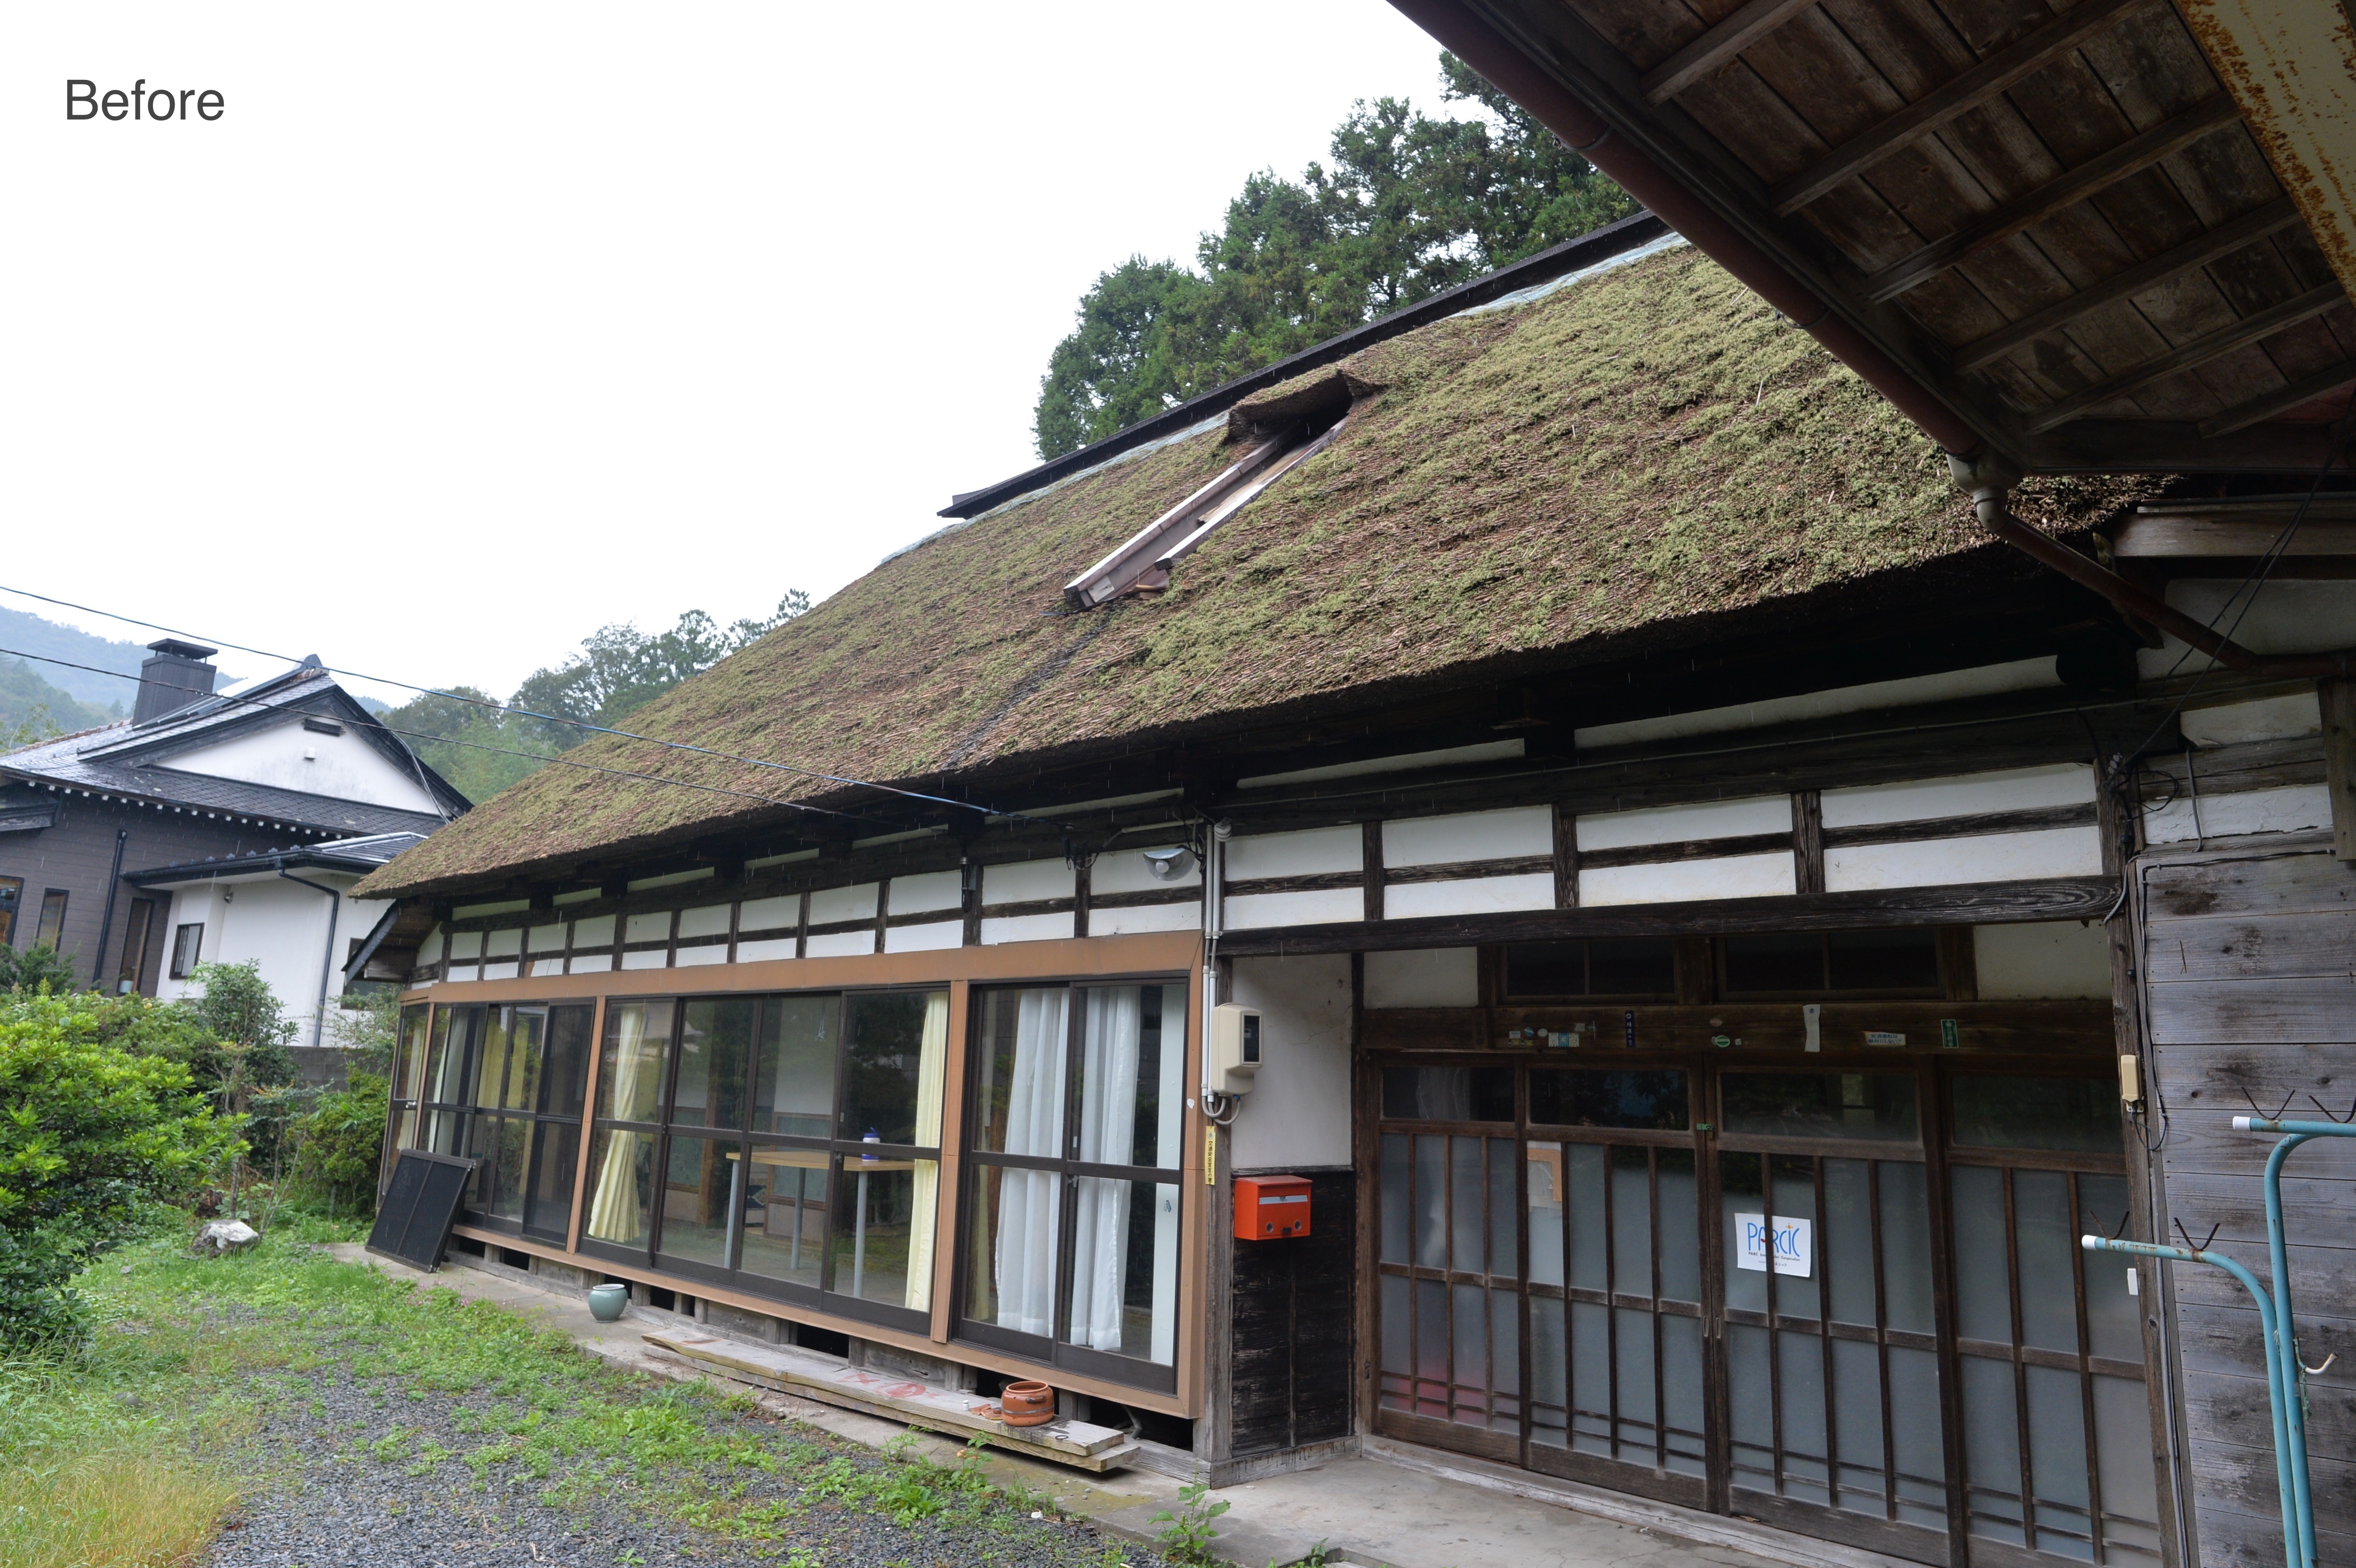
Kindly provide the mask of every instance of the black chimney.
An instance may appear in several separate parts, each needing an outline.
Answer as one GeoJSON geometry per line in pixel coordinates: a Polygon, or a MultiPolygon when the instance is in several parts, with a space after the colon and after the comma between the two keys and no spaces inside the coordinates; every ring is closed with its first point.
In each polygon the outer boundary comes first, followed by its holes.
{"type": "Polygon", "coordinates": [[[177,711],[211,695],[218,671],[209,661],[218,649],[167,637],[147,645],[152,656],[142,664],[142,683],[134,704],[134,722],[143,723],[177,711]]]}

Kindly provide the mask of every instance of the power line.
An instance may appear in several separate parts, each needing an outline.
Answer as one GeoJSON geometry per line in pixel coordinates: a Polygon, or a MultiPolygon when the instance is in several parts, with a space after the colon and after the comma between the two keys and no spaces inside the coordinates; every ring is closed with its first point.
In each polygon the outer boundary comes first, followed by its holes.
{"type": "MultiPolygon", "coordinates": [[[[853,787],[872,789],[905,798],[975,811],[985,816],[1033,822],[1070,832],[1069,825],[1020,812],[1002,812],[980,804],[914,791],[871,781],[650,736],[559,715],[549,714],[338,667],[321,666],[327,672],[455,701],[503,714],[513,714],[589,731],[853,787]]],[[[303,662],[288,656],[109,612],[98,608],[0,584],[0,592],[93,614],[126,624],[291,664],[303,662]]]]}
{"type": "MultiPolygon", "coordinates": [[[[443,743],[669,786],[756,801],[813,814],[881,826],[873,819],[797,801],[577,761],[562,755],[547,755],[400,729],[371,714],[371,721],[389,732],[409,739],[443,743]]],[[[125,679],[145,686],[156,686],[185,693],[187,687],[1,646],[1,655],[125,679]]],[[[258,696],[234,697],[221,694],[217,699],[237,706],[266,707],[284,712],[258,696]]]]}

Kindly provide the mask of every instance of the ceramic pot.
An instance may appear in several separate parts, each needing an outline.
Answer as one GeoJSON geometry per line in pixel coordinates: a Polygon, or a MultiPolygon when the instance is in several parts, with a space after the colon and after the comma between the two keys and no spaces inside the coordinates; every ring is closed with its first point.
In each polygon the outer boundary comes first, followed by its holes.
{"type": "Polygon", "coordinates": [[[627,1286],[622,1284],[607,1283],[592,1287],[588,1295],[589,1307],[594,1319],[601,1323],[612,1323],[620,1319],[628,1302],[627,1286]]]}
{"type": "Polygon", "coordinates": [[[1043,1381],[1026,1380],[1009,1383],[1001,1393],[999,1403],[1005,1413],[1006,1424],[1014,1426],[1027,1426],[1043,1424],[1055,1419],[1055,1401],[1054,1391],[1043,1381]]]}

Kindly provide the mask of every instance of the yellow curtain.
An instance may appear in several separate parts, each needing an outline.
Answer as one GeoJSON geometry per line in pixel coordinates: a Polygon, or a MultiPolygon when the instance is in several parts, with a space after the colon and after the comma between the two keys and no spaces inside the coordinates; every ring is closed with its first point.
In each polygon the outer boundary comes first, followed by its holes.
{"type": "MultiPolygon", "coordinates": [[[[586,1232],[590,1237],[619,1243],[631,1243],[645,1233],[646,1217],[637,1190],[636,1171],[641,1145],[652,1143],[650,1135],[618,1131],[612,1134],[599,1170],[586,1232]]],[[[627,1115],[637,1109],[644,1055],[641,1050],[646,1022],[644,1008],[633,1006],[619,1008],[613,1050],[616,1050],[614,1109],[627,1115]]]]}
{"type": "MultiPolygon", "coordinates": [[[[916,1114],[915,1140],[919,1147],[937,1147],[940,1146],[948,1033],[948,993],[928,993],[922,1030],[916,1114]]],[[[937,1213],[938,1161],[916,1160],[905,1307],[929,1311],[937,1213]]]]}

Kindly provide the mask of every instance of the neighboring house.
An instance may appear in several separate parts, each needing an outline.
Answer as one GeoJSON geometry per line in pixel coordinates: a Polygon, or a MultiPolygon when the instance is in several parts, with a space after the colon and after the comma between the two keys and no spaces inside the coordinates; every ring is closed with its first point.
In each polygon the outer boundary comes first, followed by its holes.
{"type": "Polygon", "coordinates": [[[168,638],[151,645],[133,719],[0,755],[0,938],[21,949],[48,943],[74,963],[80,981],[111,992],[177,997],[199,963],[255,961],[309,1044],[324,1035],[323,978],[380,917],[378,905],[344,897],[351,883],[470,806],[313,660],[282,673],[214,691],[213,649],[168,638]]]}
{"type": "MultiPolygon", "coordinates": [[[[2206,1282],[2084,1253],[2082,1231],[2150,1236],[2169,1226],[2168,1160],[2205,1160],[2228,1138],[2217,1086],[2171,1103],[2172,1125],[2143,1087],[2197,1067],[2139,1021],[2219,1004],[2277,954],[2311,964],[2346,923],[2356,803],[2328,789],[2318,685],[2218,668],[2192,686],[2179,645],[1990,538],[1941,453],[1888,403],[1700,252],[1633,219],[959,500],[958,521],[640,711],[632,727],[701,753],[604,737],[362,881],[359,897],[396,901],[366,961],[408,972],[391,1142],[477,1159],[461,1244],[862,1367],[989,1392],[1009,1377],[1044,1376],[1071,1408],[1140,1435],[1135,1461],[1219,1484],[1355,1450],[1544,1492],[1821,1563],[1826,1541],[1934,1564],[2161,1561],[2179,1519],[2173,1392],[2206,1352],[2190,1336],[2236,1325],[2206,1282]],[[1259,1178],[1305,1180],[1311,1228],[1297,1239],[1236,1233],[1259,1178]],[[1258,1073],[1231,1083],[1213,1061],[1227,1004],[1257,1009],[1258,1073]],[[2329,906],[2340,924],[2277,950],[2261,926],[2329,906]]],[[[2163,592],[2211,593],[2210,530],[2242,528],[2248,508],[2131,477],[2026,482],[2009,502],[2040,542],[2130,558],[2163,592]]],[[[2283,653],[2356,642],[2343,582],[2315,576],[2267,587],[2241,635],[2283,653]]],[[[2282,986],[2279,1006],[2348,1042],[2345,977],[2282,986]]],[[[2346,1048],[2267,1068],[2265,1100],[2346,1081],[2346,1048]]],[[[2182,1181],[2194,1232],[2248,1215],[2248,1191],[2182,1181]]],[[[2321,1241],[2347,1237],[2344,1211],[2302,1203],[2298,1222],[2321,1241]]]]}

